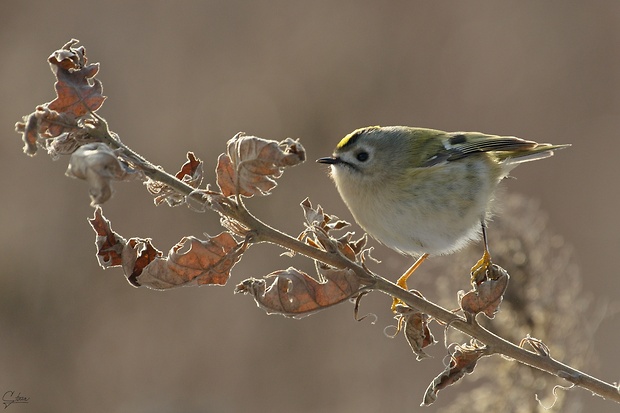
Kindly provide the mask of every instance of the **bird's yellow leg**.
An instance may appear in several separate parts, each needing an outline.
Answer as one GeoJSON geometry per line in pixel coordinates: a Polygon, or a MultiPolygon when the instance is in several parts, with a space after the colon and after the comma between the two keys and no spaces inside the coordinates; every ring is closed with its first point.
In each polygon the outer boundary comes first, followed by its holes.
{"type": "Polygon", "coordinates": [[[486,271],[492,264],[491,256],[489,251],[488,244],[487,234],[486,229],[486,224],[482,221],[482,230],[484,249],[482,257],[478,261],[471,269],[471,281],[472,285],[477,284],[486,278],[486,271]]]}
{"type": "MultiPolygon", "coordinates": [[[[415,270],[425,261],[429,254],[425,253],[417,259],[415,263],[397,280],[397,285],[406,290],[408,290],[407,283],[408,278],[412,275],[415,270]]],[[[394,296],[393,301],[391,308],[393,312],[396,312],[396,306],[403,302],[399,299],[394,296]]]]}

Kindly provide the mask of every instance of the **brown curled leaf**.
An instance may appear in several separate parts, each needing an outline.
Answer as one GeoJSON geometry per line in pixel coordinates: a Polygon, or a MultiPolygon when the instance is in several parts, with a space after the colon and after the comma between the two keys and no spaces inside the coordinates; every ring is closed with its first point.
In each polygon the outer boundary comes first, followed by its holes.
{"type": "Polygon", "coordinates": [[[118,266],[122,267],[130,284],[137,287],[139,286],[135,279],[147,265],[157,257],[161,257],[162,253],[154,248],[148,239],[143,239],[133,238],[127,240],[112,230],[110,221],[105,218],[100,207],[96,207],[94,218],[89,221],[96,233],[97,258],[100,266],[104,269],[118,266]]]}
{"type": "Polygon", "coordinates": [[[459,300],[461,309],[466,313],[475,315],[481,313],[492,319],[498,311],[508,284],[509,276],[505,270],[494,263],[489,269],[487,278],[479,284],[474,287],[474,289],[464,294],[461,290],[459,293],[459,300]]]}
{"type": "Polygon", "coordinates": [[[429,406],[436,400],[439,391],[449,386],[454,384],[466,375],[473,372],[477,362],[482,357],[487,355],[487,349],[476,345],[465,345],[461,346],[456,346],[452,354],[450,363],[443,372],[436,377],[430,384],[426,390],[423,399],[422,406],[429,406]]]}
{"type": "Polygon", "coordinates": [[[94,78],[99,69],[99,63],[89,64],[85,54],[84,47],[73,47],[80,41],[73,39],[59,50],[55,51],[48,59],[49,64],[57,79],[55,86],[58,97],[48,104],[49,109],[62,113],[69,113],[79,117],[98,110],[106,99],[102,94],[102,85],[100,81],[94,78]]]}
{"type": "MultiPolygon", "coordinates": [[[[198,188],[202,182],[204,174],[203,167],[203,162],[195,156],[193,152],[187,152],[187,161],[183,164],[181,168],[174,176],[194,188],[198,188]]],[[[146,185],[147,189],[151,194],[156,195],[154,201],[155,205],[159,205],[164,202],[167,202],[169,206],[173,207],[185,203],[186,197],[164,183],[148,179],[146,185]]]]}
{"type": "Polygon", "coordinates": [[[97,258],[100,266],[105,269],[116,266],[122,265],[122,259],[123,249],[127,242],[124,238],[112,230],[110,221],[105,218],[100,207],[96,207],[93,219],[88,219],[96,234],[97,258]]]}
{"type": "Polygon", "coordinates": [[[402,315],[404,324],[404,334],[407,341],[418,361],[430,357],[427,353],[423,351],[424,348],[436,342],[428,326],[430,318],[428,315],[411,309],[409,311],[402,315]]]}
{"type": "Polygon", "coordinates": [[[309,198],[305,198],[300,204],[304,213],[305,220],[308,226],[314,226],[323,227],[327,223],[328,219],[328,215],[324,213],[322,207],[318,204],[316,208],[313,207],[309,198]]]}
{"type": "Polygon", "coordinates": [[[117,266],[121,266],[128,281],[134,286],[142,286],[160,290],[183,286],[218,285],[225,285],[230,276],[231,269],[236,264],[247,247],[245,243],[239,244],[227,231],[203,241],[193,237],[185,237],[171,249],[166,257],[152,245],[150,239],[134,238],[126,240],[112,230],[110,222],[102,215],[101,209],[97,206],[94,218],[89,221],[96,233],[97,258],[104,269],[117,266]]]}
{"type": "Polygon", "coordinates": [[[55,84],[56,98],[50,102],[38,106],[33,113],[25,117],[23,122],[16,123],[15,127],[17,132],[22,133],[22,138],[24,142],[24,152],[30,156],[36,155],[38,139],[46,140],[68,134],[62,138],[65,147],[61,147],[60,142],[51,151],[51,155],[65,151],[68,143],[70,143],[69,149],[75,150],[73,134],[78,132],[81,128],[78,124],[78,118],[98,110],[106,99],[102,94],[102,85],[100,81],[94,78],[99,69],[99,64],[89,64],[83,47],[74,47],[79,41],[74,39],[55,52],[47,59],[57,80],[55,84]]]}
{"type": "Polygon", "coordinates": [[[250,278],[237,285],[235,293],[249,294],[253,296],[258,306],[263,309],[269,314],[279,314],[289,317],[303,317],[346,300],[358,294],[360,286],[359,280],[351,270],[347,269],[338,270],[336,269],[322,270],[321,274],[324,280],[320,282],[306,274],[291,267],[286,270],[276,271],[261,279],[250,278]]]}
{"type": "Polygon", "coordinates": [[[305,235],[315,241],[319,245],[321,249],[330,253],[336,252],[336,250],[340,249],[338,245],[336,240],[331,237],[324,228],[317,227],[313,227],[305,231],[305,235]]]}
{"type": "Polygon", "coordinates": [[[178,179],[183,181],[189,185],[195,188],[199,186],[202,181],[203,175],[203,163],[200,159],[196,157],[194,153],[190,151],[187,154],[187,162],[184,163],[179,171],[175,175],[178,179]]]}
{"type": "Polygon", "coordinates": [[[339,230],[351,225],[347,221],[341,220],[336,216],[325,213],[320,205],[317,205],[315,209],[308,198],[305,198],[300,204],[303,210],[307,228],[308,227],[318,227],[323,229],[327,232],[334,230],[339,230]]]}
{"type": "Polygon", "coordinates": [[[351,261],[355,262],[356,258],[355,253],[349,242],[349,240],[337,240],[337,242],[338,248],[341,254],[351,261]]]}
{"type": "Polygon", "coordinates": [[[191,237],[185,237],[170,250],[167,258],[157,258],[142,269],[141,273],[134,276],[138,285],[160,290],[184,286],[219,285],[225,285],[229,278],[231,269],[240,259],[246,248],[247,244],[239,244],[228,232],[223,232],[214,237],[209,237],[206,241],[191,237]]]}
{"type": "Polygon", "coordinates": [[[228,142],[227,153],[220,155],[216,169],[217,183],[224,196],[241,195],[247,197],[251,197],[255,195],[268,195],[276,185],[276,179],[280,177],[285,167],[294,166],[305,161],[305,150],[299,142],[290,138],[280,142],[262,139],[254,136],[246,136],[242,133],[238,133],[228,142]]]}
{"type": "Polygon", "coordinates": [[[136,278],[141,275],[143,271],[150,264],[161,257],[162,257],[163,253],[155,248],[151,243],[150,239],[131,238],[125,246],[124,250],[122,266],[124,272],[129,283],[136,287],[142,286],[141,285],[136,278]]]}
{"type": "MultiPolygon", "coordinates": [[[[217,165],[216,167],[217,183],[222,193],[225,197],[232,196],[237,193],[236,176],[236,172],[230,157],[226,154],[223,153],[219,155],[217,165]]],[[[240,195],[251,196],[251,194],[246,194],[240,191],[240,195]]]]}

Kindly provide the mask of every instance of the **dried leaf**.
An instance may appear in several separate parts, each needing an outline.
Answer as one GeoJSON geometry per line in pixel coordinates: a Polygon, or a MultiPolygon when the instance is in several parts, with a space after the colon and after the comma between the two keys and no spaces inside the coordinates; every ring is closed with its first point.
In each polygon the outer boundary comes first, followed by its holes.
{"type": "Polygon", "coordinates": [[[320,205],[317,205],[315,209],[308,198],[300,203],[304,213],[306,229],[298,236],[298,240],[303,240],[310,245],[320,248],[326,251],[333,252],[339,250],[345,257],[354,262],[361,262],[361,256],[362,248],[366,242],[366,235],[354,242],[351,241],[353,233],[349,232],[337,239],[332,238],[329,233],[331,230],[340,230],[350,225],[348,222],[344,221],[333,215],[326,214],[320,205]]]}
{"type": "MultiPolygon", "coordinates": [[[[223,153],[219,155],[217,165],[216,167],[217,183],[222,193],[225,197],[232,196],[237,193],[236,176],[236,172],[230,157],[226,154],[223,153]]],[[[251,196],[251,194],[240,192],[240,195],[251,196]]]]}
{"type": "Polygon", "coordinates": [[[127,243],[123,251],[123,257],[122,267],[129,283],[136,287],[142,286],[138,279],[137,279],[142,273],[145,268],[150,264],[161,257],[163,253],[155,248],[151,243],[150,239],[131,238],[127,243]]]}
{"type": "Polygon", "coordinates": [[[89,135],[89,131],[82,129],[76,129],[75,131],[65,132],[54,138],[45,140],[45,148],[52,159],[58,159],[60,155],[69,155],[75,152],[79,147],[88,143],[96,142],[96,140],[89,135]]]}
{"type": "Polygon", "coordinates": [[[422,406],[429,406],[437,399],[437,395],[439,391],[455,383],[467,374],[471,374],[474,370],[476,364],[479,359],[487,354],[487,349],[474,345],[466,345],[462,346],[456,346],[451,357],[451,361],[444,371],[433,380],[428,387],[423,398],[422,406]]]}
{"type": "Polygon", "coordinates": [[[67,150],[75,150],[74,133],[78,133],[81,128],[78,124],[78,118],[98,110],[106,99],[102,94],[102,86],[100,81],[94,78],[99,68],[99,64],[87,64],[84,47],[74,48],[78,41],[73,39],[60,49],[54,52],[48,59],[52,71],[55,75],[57,80],[55,86],[57,96],[54,100],[37,107],[33,113],[25,117],[23,122],[16,123],[15,128],[17,132],[22,133],[22,138],[24,142],[24,152],[30,156],[36,155],[38,139],[46,139],[63,136],[63,144],[69,144],[68,149],[61,147],[60,142],[56,143],[51,152],[52,156],[67,150]]]}
{"type": "Polygon", "coordinates": [[[37,148],[37,142],[39,134],[39,125],[37,117],[36,118],[36,112],[31,114],[24,118],[24,122],[18,122],[15,124],[15,128],[18,133],[22,133],[22,139],[24,142],[24,146],[23,150],[27,155],[32,156],[36,154],[37,148]]]}
{"type": "Polygon", "coordinates": [[[290,317],[303,317],[348,299],[359,293],[360,283],[358,277],[349,269],[338,270],[336,269],[322,270],[321,274],[326,280],[321,282],[291,267],[286,270],[273,272],[262,279],[250,278],[237,285],[235,293],[251,294],[259,307],[263,309],[269,314],[279,314],[290,317]]]}
{"type": "MultiPolygon", "coordinates": [[[[151,194],[156,195],[154,201],[155,205],[159,205],[164,202],[167,202],[169,206],[173,207],[185,203],[186,197],[164,183],[152,180],[148,180],[146,184],[147,189],[151,194]]],[[[187,158],[188,160],[184,163],[179,171],[175,175],[176,177],[194,188],[198,188],[202,182],[203,176],[203,162],[198,158],[196,158],[193,152],[187,152],[187,158]]]]}
{"type": "Polygon", "coordinates": [[[122,265],[122,261],[123,249],[127,243],[125,239],[111,229],[111,223],[102,215],[102,211],[100,207],[96,207],[94,217],[88,221],[96,232],[97,258],[100,266],[105,269],[116,266],[122,265]]]}
{"type": "Polygon", "coordinates": [[[311,227],[316,227],[321,228],[328,232],[332,230],[340,230],[351,225],[347,222],[333,215],[326,214],[320,205],[317,205],[314,209],[308,197],[300,203],[303,210],[306,222],[306,226],[311,227]]]}
{"type": "Polygon", "coordinates": [[[62,113],[72,113],[76,118],[88,113],[97,111],[103,103],[106,97],[102,95],[102,85],[100,81],[94,78],[99,69],[99,63],[88,64],[84,47],[73,48],[80,41],[73,39],[59,50],[55,51],[48,59],[49,64],[57,79],[55,86],[58,97],[48,104],[49,109],[62,113]]]}
{"type": "Polygon", "coordinates": [[[25,142],[24,151],[28,156],[34,156],[38,148],[36,143],[41,139],[46,139],[58,137],[62,137],[63,140],[74,139],[74,134],[81,131],[76,119],[72,114],[59,113],[50,109],[43,105],[36,108],[35,112],[25,117],[23,122],[17,122],[15,125],[16,132],[22,133],[22,140],[25,142]]]}
{"type": "Polygon", "coordinates": [[[302,208],[306,222],[308,226],[313,226],[324,227],[328,219],[328,215],[324,213],[322,207],[318,204],[316,208],[313,208],[309,198],[305,198],[300,204],[302,208]]]}
{"type": "Polygon", "coordinates": [[[110,183],[111,180],[121,180],[126,177],[127,171],[119,160],[115,152],[109,147],[102,143],[92,143],[79,147],[71,156],[68,168],[66,172],[67,176],[79,179],[86,180],[90,185],[89,193],[91,198],[91,206],[102,204],[110,198],[113,192],[110,183]]]}
{"type": "Polygon", "coordinates": [[[416,356],[416,359],[419,361],[430,356],[422,350],[424,348],[436,342],[428,326],[430,318],[427,314],[422,313],[413,309],[400,305],[398,306],[399,312],[399,323],[404,322],[404,327],[403,332],[410,347],[416,356]]]}
{"type": "Polygon", "coordinates": [[[241,195],[247,197],[258,195],[268,195],[276,185],[276,179],[280,177],[285,167],[293,166],[305,161],[305,150],[299,142],[288,138],[281,142],[267,140],[252,136],[247,136],[239,133],[228,142],[227,153],[220,155],[216,169],[217,183],[224,196],[241,195]]]}
{"type": "Polygon", "coordinates": [[[461,309],[466,313],[475,315],[481,313],[492,319],[498,311],[508,284],[509,276],[505,270],[494,263],[487,272],[487,278],[479,284],[475,285],[473,289],[465,294],[461,290],[459,293],[459,300],[461,309]]]}
{"type": "Polygon", "coordinates": [[[339,230],[344,228],[350,226],[350,225],[347,221],[341,220],[334,216],[329,216],[329,219],[326,225],[330,230],[339,230]]]}
{"type": "Polygon", "coordinates": [[[356,255],[353,249],[351,248],[350,243],[346,242],[337,241],[338,248],[341,254],[351,261],[355,262],[356,258],[356,255]]]}
{"type": "Polygon", "coordinates": [[[187,157],[188,161],[183,164],[179,172],[177,172],[175,176],[189,185],[195,188],[199,186],[202,181],[203,175],[203,163],[198,157],[197,159],[193,152],[188,152],[187,157]]]}
{"type": "Polygon", "coordinates": [[[304,231],[306,237],[312,237],[313,241],[322,247],[321,249],[330,253],[333,253],[337,250],[342,250],[342,248],[338,245],[337,241],[330,236],[324,228],[316,227],[312,227],[304,231]]]}
{"type": "Polygon", "coordinates": [[[230,276],[231,269],[236,264],[247,247],[246,243],[240,244],[227,232],[223,232],[216,236],[203,241],[193,237],[185,237],[171,249],[167,257],[152,246],[150,239],[134,238],[126,240],[111,229],[111,223],[101,214],[101,209],[97,206],[94,217],[90,222],[96,233],[97,256],[100,264],[104,269],[116,266],[121,266],[128,281],[135,286],[144,286],[160,290],[183,286],[218,285],[225,285],[230,276]]]}
{"type": "Polygon", "coordinates": [[[214,237],[210,237],[205,241],[192,237],[185,237],[170,250],[167,258],[156,259],[148,264],[135,279],[139,285],[155,289],[167,289],[181,286],[220,285],[225,285],[229,278],[231,269],[240,259],[242,254],[245,250],[245,244],[239,244],[228,232],[223,232],[214,237]],[[190,249],[185,250],[188,244],[190,249]]]}

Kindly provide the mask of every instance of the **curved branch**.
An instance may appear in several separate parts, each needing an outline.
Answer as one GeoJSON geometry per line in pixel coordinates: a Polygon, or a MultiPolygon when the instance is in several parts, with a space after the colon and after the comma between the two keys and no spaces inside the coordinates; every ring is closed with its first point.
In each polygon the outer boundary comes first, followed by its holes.
{"type": "Polygon", "coordinates": [[[490,353],[502,355],[566,380],[595,394],[607,399],[620,403],[620,394],[618,387],[589,375],[554,359],[548,354],[529,351],[508,341],[486,329],[477,323],[469,323],[460,317],[416,295],[404,290],[397,285],[383,278],[378,278],[374,288],[396,298],[426,313],[485,344],[490,349],[490,353]]]}
{"type": "MultiPolygon", "coordinates": [[[[365,288],[380,291],[388,295],[399,299],[411,307],[429,315],[445,324],[470,336],[487,346],[490,354],[499,354],[566,380],[604,398],[620,403],[620,394],[618,387],[573,368],[554,359],[546,352],[531,352],[496,335],[475,322],[469,322],[464,318],[404,289],[384,278],[371,273],[362,266],[348,259],[337,252],[329,252],[316,248],[286,234],[266,224],[254,216],[240,203],[227,203],[220,206],[219,212],[239,222],[251,230],[253,243],[269,242],[337,268],[351,268],[366,286],[365,288]]],[[[189,198],[200,203],[206,203],[204,194],[149,162],[111,135],[104,119],[94,114],[99,121],[91,127],[91,135],[122,151],[129,157],[135,161],[149,178],[164,183],[189,198]]]]}

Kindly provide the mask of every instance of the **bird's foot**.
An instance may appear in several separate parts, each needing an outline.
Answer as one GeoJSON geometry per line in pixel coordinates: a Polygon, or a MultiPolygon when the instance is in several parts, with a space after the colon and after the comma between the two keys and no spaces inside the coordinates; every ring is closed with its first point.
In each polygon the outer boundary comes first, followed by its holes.
{"type": "MultiPolygon", "coordinates": [[[[408,279],[419,266],[425,261],[429,254],[424,254],[419,257],[413,265],[398,279],[396,284],[403,289],[408,290],[407,281],[408,279]]],[[[393,301],[391,307],[392,313],[399,313],[397,306],[404,304],[399,298],[393,297],[393,301]]]]}
{"type": "Polygon", "coordinates": [[[474,286],[478,285],[488,278],[487,272],[492,265],[491,255],[486,248],[480,260],[471,268],[471,284],[474,286]]]}

